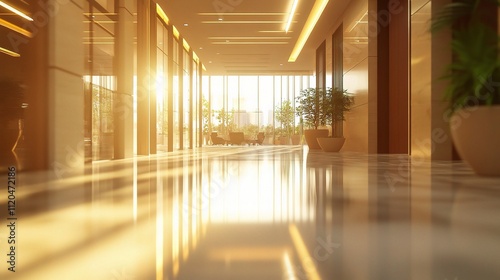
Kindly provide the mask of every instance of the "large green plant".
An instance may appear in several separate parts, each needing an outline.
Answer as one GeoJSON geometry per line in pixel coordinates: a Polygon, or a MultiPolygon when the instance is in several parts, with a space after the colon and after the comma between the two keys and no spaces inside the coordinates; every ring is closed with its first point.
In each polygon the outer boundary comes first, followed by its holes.
{"type": "Polygon", "coordinates": [[[208,100],[204,97],[202,97],[202,129],[204,134],[207,134],[209,131],[209,125],[211,114],[210,109],[210,105],[208,100]]]}
{"type": "Polygon", "coordinates": [[[282,136],[289,136],[293,134],[293,125],[295,113],[295,111],[290,100],[285,100],[278,106],[276,106],[275,113],[275,117],[277,121],[281,123],[282,129],[282,136]]]}
{"type": "Polygon", "coordinates": [[[243,132],[245,136],[254,137],[258,134],[259,130],[259,129],[258,125],[252,124],[247,124],[240,128],[241,132],[243,132]]]}
{"type": "Polygon", "coordinates": [[[234,122],[234,117],[233,119],[234,114],[234,110],[230,112],[227,111],[223,109],[215,111],[217,115],[216,117],[219,124],[218,127],[218,132],[222,135],[226,135],[230,132],[235,130],[236,129],[236,125],[234,122]]]}
{"type": "Polygon", "coordinates": [[[437,32],[443,29],[452,29],[452,35],[451,48],[454,60],[449,64],[443,78],[449,82],[445,95],[446,100],[450,101],[450,113],[461,108],[471,106],[500,104],[500,93],[497,85],[500,81],[499,38],[494,25],[487,22],[489,10],[494,9],[499,5],[499,1],[483,0],[459,0],[444,6],[433,20],[431,30],[437,32]]]}
{"type": "Polygon", "coordinates": [[[351,107],[354,103],[354,99],[352,95],[347,92],[347,90],[343,90],[336,88],[328,88],[325,92],[325,98],[322,104],[322,113],[325,115],[327,124],[330,124],[332,129],[332,137],[340,137],[343,135],[337,135],[338,129],[336,129],[336,126],[345,120],[345,112],[349,111],[351,107]]]}
{"type": "Polygon", "coordinates": [[[296,103],[298,104],[296,108],[296,115],[301,118],[304,124],[307,128],[311,128],[318,129],[318,126],[326,124],[326,115],[323,114],[321,109],[325,98],[325,94],[324,90],[320,89],[312,88],[308,88],[300,91],[300,95],[296,97],[296,103]]]}

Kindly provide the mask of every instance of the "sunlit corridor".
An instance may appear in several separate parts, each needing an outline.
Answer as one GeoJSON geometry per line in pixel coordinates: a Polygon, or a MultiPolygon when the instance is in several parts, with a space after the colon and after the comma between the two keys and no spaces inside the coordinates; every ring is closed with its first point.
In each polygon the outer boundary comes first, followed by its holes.
{"type": "MultiPolygon", "coordinates": [[[[0,272],[0,279],[98,279],[109,280],[136,279],[140,280],[179,279],[199,280],[254,279],[500,279],[500,243],[497,238],[500,231],[500,198],[494,193],[500,179],[477,178],[464,163],[432,162],[406,156],[370,155],[355,153],[327,153],[311,151],[302,146],[253,146],[231,147],[223,146],[191,150],[153,157],[139,157],[127,160],[94,162],[84,174],[77,175],[65,174],[57,176],[53,171],[18,174],[17,271],[14,275],[4,267],[0,272]]],[[[6,209],[6,195],[0,197],[2,209],[6,209]]],[[[2,243],[7,232],[6,226],[2,226],[2,243]]]]}

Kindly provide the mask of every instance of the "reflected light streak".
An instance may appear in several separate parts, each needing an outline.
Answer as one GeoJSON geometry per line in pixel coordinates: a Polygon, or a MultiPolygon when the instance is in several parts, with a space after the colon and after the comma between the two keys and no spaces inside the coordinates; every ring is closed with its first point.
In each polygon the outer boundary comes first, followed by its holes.
{"type": "Polygon", "coordinates": [[[179,254],[180,250],[179,233],[180,227],[179,225],[180,221],[179,214],[180,216],[179,205],[179,186],[175,185],[173,190],[172,207],[172,255],[174,275],[176,275],[178,271],[179,267],[179,254]]]}
{"type": "Polygon", "coordinates": [[[157,198],[156,205],[157,209],[156,214],[156,280],[163,280],[163,266],[164,260],[163,256],[164,240],[163,205],[163,177],[158,175],[157,180],[157,198]]]}
{"type": "Polygon", "coordinates": [[[133,188],[132,192],[133,198],[132,196],[133,204],[133,216],[134,224],[138,223],[137,222],[137,202],[138,178],[138,171],[137,160],[134,160],[133,165],[133,188]]]}
{"type": "Polygon", "coordinates": [[[289,231],[294,245],[300,259],[302,266],[304,270],[307,274],[309,280],[321,280],[315,264],[314,260],[311,256],[304,242],[302,237],[295,224],[291,224],[289,227],[289,231]]]}
{"type": "MultiPolygon", "coordinates": [[[[190,236],[189,227],[189,219],[191,218],[188,211],[184,211],[182,219],[182,245],[183,261],[187,261],[189,254],[189,240],[190,236]]],[[[188,185],[187,176],[183,176],[183,184],[182,201],[183,209],[187,209],[185,207],[189,207],[189,190],[188,185]]],[[[186,174],[187,170],[183,169],[183,173],[186,174]]]]}
{"type": "Polygon", "coordinates": [[[291,280],[295,280],[296,279],[293,267],[291,262],[290,257],[287,251],[285,251],[283,255],[283,260],[285,271],[286,274],[283,274],[287,277],[285,279],[291,280]]]}

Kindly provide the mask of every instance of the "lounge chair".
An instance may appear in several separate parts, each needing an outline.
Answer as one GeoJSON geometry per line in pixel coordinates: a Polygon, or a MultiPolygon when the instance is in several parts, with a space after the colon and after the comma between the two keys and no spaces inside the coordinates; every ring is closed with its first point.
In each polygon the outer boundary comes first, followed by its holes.
{"type": "Polygon", "coordinates": [[[264,132],[259,132],[257,135],[256,145],[257,144],[262,145],[265,138],[265,136],[264,132]]]}
{"type": "Polygon", "coordinates": [[[236,145],[240,145],[244,143],[245,141],[244,133],[242,132],[231,132],[229,133],[230,143],[236,145]]]}
{"type": "Polygon", "coordinates": [[[226,145],[227,143],[227,141],[221,137],[217,136],[217,132],[213,132],[212,131],[211,136],[212,145],[226,145]]]}

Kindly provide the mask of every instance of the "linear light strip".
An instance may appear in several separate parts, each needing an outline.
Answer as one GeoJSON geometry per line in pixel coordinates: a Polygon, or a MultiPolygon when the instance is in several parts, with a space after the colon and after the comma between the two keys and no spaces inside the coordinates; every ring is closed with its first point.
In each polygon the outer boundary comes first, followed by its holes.
{"type": "Polygon", "coordinates": [[[172,26],[174,38],[175,37],[178,41],[180,37],[180,34],[177,28],[173,25],[172,26]]]}
{"type": "Polygon", "coordinates": [[[166,14],[159,4],[156,4],[156,9],[157,13],[164,22],[168,25],[170,24],[168,16],[166,14]]]}
{"type": "Polygon", "coordinates": [[[285,28],[285,32],[288,33],[289,30],[291,25],[294,14],[298,4],[298,0],[294,0],[291,10],[288,17],[287,23],[285,28]]]}
{"type": "Polygon", "coordinates": [[[212,42],[212,44],[219,45],[284,45],[289,43],[287,42],[212,42]]]}
{"type": "Polygon", "coordinates": [[[33,36],[34,35],[30,32],[20,27],[5,20],[1,19],[0,20],[0,26],[3,26],[9,29],[19,33],[27,37],[32,38],[33,36]]]}
{"type": "Polygon", "coordinates": [[[247,13],[198,13],[198,15],[205,16],[282,16],[287,14],[285,13],[264,13],[251,12],[247,13]]]}
{"type": "Polygon", "coordinates": [[[184,49],[188,52],[190,51],[190,46],[186,40],[184,38],[183,40],[183,45],[184,49]]]}
{"type": "Polygon", "coordinates": [[[282,24],[285,22],[283,21],[259,21],[253,20],[255,21],[250,20],[248,21],[202,21],[202,23],[209,24],[282,24]]]}
{"type": "Polygon", "coordinates": [[[303,269],[308,275],[307,279],[314,280],[321,280],[314,261],[309,252],[304,242],[302,237],[295,224],[291,224],[289,227],[289,232],[296,250],[302,264],[303,269]]]}
{"type": "MultiPolygon", "coordinates": [[[[261,30],[257,32],[261,33],[281,33],[284,31],[280,30],[261,30]]],[[[287,33],[291,33],[294,31],[290,31],[287,33]]]]}
{"type": "Polygon", "coordinates": [[[0,1],[0,6],[1,6],[18,15],[24,18],[29,21],[33,21],[33,19],[24,13],[13,7],[7,4],[2,1],[0,1]]]}
{"type": "Polygon", "coordinates": [[[292,38],[290,37],[281,37],[277,36],[269,37],[259,36],[253,37],[250,36],[246,37],[208,37],[208,39],[215,40],[239,40],[237,39],[246,40],[251,40],[268,39],[280,39],[284,40],[292,38]]]}
{"type": "MultiPolygon", "coordinates": [[[[176,27],[172,24],[170,22],[169,18],[159,4],[156,4],[156,11],[158,16],[163,20],[165,24],[173,26],[172,27],[173,36],[178,40],[180,40],[180,33],[176,27]]],[[[188,42],[183,37],[182,40],[183,48],[188,52],[190,52],[191,48],[188,42]]],[[[200,63],[200,60],[198,56],[194,51],[193,53],[193,60],[197,62],[195,63],[200,63]]],[[[204,66],[203,64],[203,69],[206,70],[204,66]]]]}
{"type": "Polygon", "coordinates": [[[0,47],[0,53],[3,53],[13,57],[18,57],[22,56],[20,54],[9,50],[4,48],[0,47]]]}
{"type": "Polygon", "coordinates": [[[316,1],[301,32],[294,48],[289,58],[288,62],[295,62],[301,52],[303,48],[314,28],[321,15],[328,4],[329,0],[316,0],[316,1]]]}

